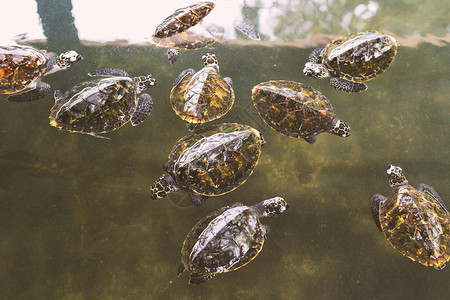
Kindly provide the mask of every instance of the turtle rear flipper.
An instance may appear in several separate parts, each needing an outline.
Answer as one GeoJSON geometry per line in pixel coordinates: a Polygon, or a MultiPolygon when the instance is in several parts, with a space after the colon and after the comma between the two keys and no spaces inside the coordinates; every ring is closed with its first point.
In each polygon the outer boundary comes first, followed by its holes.
{"type": "Polygon", "coordinates": [[[11,95],[7,97],[7,101],[8,100],[12,102],[29,102],[37,100],[44,97],[45,96],[50,92],[50,85],[46,83],[39,80],[39,79],[36,81],[36,85],[35,87],[20,93],[11,95]]]}
{"type": "Polygon", "coordinates": [[[448,212],[449,212],[448,209],[442,199],[436,191],[431,186],[421,183],[423,184],[419,184],[417,189],[430,195],[437,200],[440,205],[448,212]]]}
{"type": "Polygon", "coordinates": [[[153,101],[151,97],[147,94],[141,94],[138,98],[138,102],[135,110],[131,118],[131,123],[134,127],[135,126],[139,124],[145,120],[145,119],[150,113],[152,109],[153,101]]]}
{"type": "Polygon", "coordinates": [[[190,193],[191,199],[193,204],[197,206],[201,205],[208,197],[209,196],[205,196],[192,191],[191,189],[190,193]]]}
{"type": "Polygon", "coordinates": [[[129,77],[128,73],[123,70],[114,68],[106,68],[102,69],[96,70],[87,74],[90,76],[112,76],[129,77]]]}
{"type": "Polygon", "coordinates": [[[191,273],[189,283],[191,284],[195,284],[197,285],[203,283],[207,281],[215,276],[215,274],[201,274],[191,273]]]}
{"type": "Polygon", "coordinates": [[[182,262],[179,266],[177,276],[178,277],[185,271],[185,267],[183,263],[182,262]]]}
{"type": "Polygon", "coordinates": [[[347,92],[359,92],[363,91],[367,89],[367,85],[365,83],[359,82],[355,82],[342,78],[336,77],[334,77],[330,79],[330,83],[334,88],[347,92]]]}
{"type": "Polygon", "coordinates": [[[304,138],[305,140],[306,141],[311,144],[315,143],[315,142],[317,138],[317,134],[314,135],[309,137],[304,138]]]}
{"type": "Polygon", "coordinates": [[[384,196],[379,194],[376,194],[372,197],[371,202],[371,210],[373,219],[376,225],[381,232],[382,230],[379,218],[379,211],[380,203],[386,200],[386,196],[385,198],[384,196]]]}

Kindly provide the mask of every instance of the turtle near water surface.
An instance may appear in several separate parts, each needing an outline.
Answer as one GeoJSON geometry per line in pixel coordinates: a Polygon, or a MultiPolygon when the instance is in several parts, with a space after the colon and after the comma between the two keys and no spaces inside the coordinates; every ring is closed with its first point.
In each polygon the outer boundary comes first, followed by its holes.
{"type": "Polygon", "coordinates": [[[264,243],[270,228],[266,225],[260,224],[260,218],[272,216],[276,214],[281,214],[289,208],[289,204],[281,197],[274,197],[249,207],[240,203],[236,203],[230,207],[225,207],[200,220],[191,230],[188,234],[183,244],[181,253],[182,261],[178,271],[178,277],[185,270],[190,271],[190,278],[189,283],[194,284],[201,284],[218,274],[236,270],[244,266],[254,259],[262,249],[264,243]]]}
{"type": "Polygon", "coordinates": [[[176,79],[170,95],[170,99],[172,107],[179,117],[186,121],[189,129],[191,131],[199,124],[214,120],[223,116],[230,110],[234,103],[235,95],[232,85],[232,81],[230,77],[222,78],[219,73],[219,67],[217,57],[213,54],[207,53],[202,58],[204,68],[197,72],[193,69],[184,70],[176,79]]]}
{"type": "Polygon", "coordinates": [[[326,45],[313,50],[309,57],[309,61],[305,65],[303,72],[306,76],[321,78],[331,77],[330,84],[337,89],[347,92],[359,92],[368,88],[364,82],[372,79],[383,73],[392,63],[397,52],[398,45],[396,41],[392,36],[382,33],[374,31],[363,31],[365,32],[351,33],[332,41],[326,45]]]}
{"type": "Polygon", "coordinates": [[[255,129],[249,126],[233,123],[225,123],[198,129],[192,134],[181,139],[176,143],[169,155],[168,162],[164,165],[165,173],[150,187],[152,199],[160,199],[172,192],[182,189],[189,191],[191,199],[194,205],[200,205],[210,196],[218,196],[229,192],[241,185],[249,178],[258,162],[261,151],[261,146],[265,143],[260,133],[255,129]]]}
{"type": "Polygon", "coordinates": [[[7,100],[15,102],[30,102],[41,98],[47,95],[50,90],[50,86],[41,80],[41,77],[66,69],[82,59],[81,55],[74,51],[68,51],[59,55],[34,48],[29,46],[15,45],[9,46],[0,46],[0,94],[9,94],[7,100]]]}
{"type": "Polygon", "coordinates": [[[157,84],[156,79],[151,75],[130,78],[125,71],[118,69],[108,69],[102,69],[89,73],[90,76],[102,76],[98,79],[84,82],[79,84],[62,94],[59,90],[55,91],[55,104],[51,110],[50,119],[50,124],[55,127],[64,130],[92,135],[98,137],[103,137],[98,134],[106,133],[120,128],[131,120],[133,126],[140,124],[148,115],[151,111],[153,102],[151,97],[147,94],[139,94],[148,88],[157,84]]]}
{"type": "Polygon", "coordinates": [[[255,107],[258,113],[264,121],[273,129],[286,136],[305,139],[307,142],[312,143],[316,142],[317,135],[323,132],[329,132],[342,137],[348,137],[350,134],[350,127],[337,118],[334,112],[331,104],[325,96],[317,90],[298,82],[282,80],[272,80],[272,81],[260,83],[252,88],[252,98],[255,107]]]}
{"type": "Polygon", "coordinates": [[[409,184],[401,168],[393,165],[388,165],[387,174],[392,191],[388,198],[376,193],[371,200],[371,209],[373,218],[377,226],[384,234],[392,246],[401,253],[410,259],[426,266],[431,266],[437,269],[442,269],[450,259],[450,214],[442,199],[433,188],[425,184],[419,184],[417,189],[409,184]]]}

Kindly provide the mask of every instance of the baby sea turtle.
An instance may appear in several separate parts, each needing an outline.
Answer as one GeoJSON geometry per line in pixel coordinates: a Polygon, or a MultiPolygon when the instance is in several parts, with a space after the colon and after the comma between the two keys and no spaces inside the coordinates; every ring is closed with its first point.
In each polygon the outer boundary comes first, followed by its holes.
{"type": "Polygon", "coordinates": [[[394,248],[407,257],[426,266],[432,266],[437,269],[441,269],[445,267],[445,263],[450,260],[450,217],[449,212],[441,198],[433,188],[425,184],[419,184],[417,189],[409,184],[401,168],[396,166],[388,165],[387,174],[392,192],[387,198],[376,193],[372,198],[371,203],[372,216],[377,226],[384,234],[394,248]]]}
{"type": "Polygon", "coordinates": [[[222,34],[222,28],[214,26],[198,31],[189,30],[200,22],[203,18],[207,16],[214,7],[216,5],[211,2],[200,2],[177,10],[171,15],[164,19],[160,25],[158,25],[152,37],[152,42],[163,47],[168,48],[168,59],[173,64],[177,59],[179,53],[178,49],[191,50],[196,50],[208,47],[214,43],[222,34]]]}
{"type": "Polygon", "coordinates": [[[55,91],[55,104],[51,110],[50,119],[50,124],[62,130],[87,134],[100,137],[98,134],[109,132],[117,129],[124,125],[131,120],[133,126],[137,125],[143,121],[151,111],[153,102],[151,97],[147,94],[142,94],[138,96],[141,92],[157,83],[156,79],[150,75],[130,78],[125,71],[118,69],[101,69],[88,74],[91,76],[103,76],[103,78],[84,82],[77,85],[63,94],[59,90],[55,91]]]}
{"type": "Polygon", "coordinates": [[[184,241],[182,249],[182,263],[179,268],[178,273],[178,277],[186,269],[191,272],[189,283],[194,284],[200,284],[208,280],[218,274],[236,270],[247,264],[257,256],[262,249],[265,240],[270,229],[269,227],[260,223],[260,218],[267,217],[282,213],[289,208],[289,204],[281,197],[275,197],[263,201],[250,207],[237,203],[230,207],[225,207],[200,220],[191,230],[184,241]]]}
{"type": "Polygon", "coordinates": [[[177,9],[174,13],[163,20],[157,27],[152,37],[159,38],[166,38],[185,31],[199,23],[204,17],[208,15],[213,8],[214,8],[215,4],[211,2],[200,2],[188,6],[183,8],[177,9]]]}
{"type": "Polygon", "coordinates": [[[219,67],[217,57],[213,54],[207,53],[202,58],[204,68],[197,72],[193,69],[184,70],[176,79],[170,95],[170,100],[173,108],[177,115],[187,122],[189,130],[193,130],[197,124],[208,122],[221,117],[227,113],[233,105],[235,97],[234,91],[232,87],[232,81],[230,77],[222,78],[219,74],[219,67]]]}
{"type": "Polygon", "coordinates": [[[374,31],[363,31],[365,32],[352,33],[334,40],[326,45],[316,49],[311,53],[303,71],[305,75],[317,78],[323,78],[331,76],[330,83],[334,88],[349,92],[359,92],[368,88],[364,82],[372,79],[384,72],[390,65],[393,61],[396,54],[398,45],[396,41],[392,36],[374,31]]]}
{"type": "Polygon", "coordinates": [[[316,90],[301,83],[291,81],[279,80],[267,81],[253,87],[252,96],[255,108],[265,123],[275,130],[284,135],[297,138],[302,138],[310,143],[314,143],[319,133],[324,132],[330,132],[342,137],[348,137],[350,134],[350,127],[336,117],[331,104],[323,94],[316,90]]]}
{"type": "Polygon", "coordinates": [[[191,199],[194,205],[200,205],[210,196],[216,196],[228,193],[244,183],[252,173],[257,163],[264,140],[258,131],[250,126],[233,123],[223,123],[205,128],[201,128],[194,133],[179,140],[173,148],[164,167],[166,172],[151,186],[151,198],[164,198],[167,194],[180,189],[184,189],[190,192],[191,199]]]}
{"type": "Polygon", "coordinates": [[[48,84],[41,81],[41,77],[70,67],[83,58],[74,51],[70,51],[57,55],[53,53],[27,46],[15,45],[10,46],[0,46],[0,94],[12,94],[6,99],[16,102],[28,102],[36,100],[43,97],[49,93],[50,87],[48,84]]]}

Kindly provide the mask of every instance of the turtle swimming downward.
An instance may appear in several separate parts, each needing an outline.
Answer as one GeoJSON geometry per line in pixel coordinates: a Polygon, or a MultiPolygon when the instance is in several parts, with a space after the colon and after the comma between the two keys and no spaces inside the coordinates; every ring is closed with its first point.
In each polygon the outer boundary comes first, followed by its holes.
{"type": "Polygon", "coordinates": [[[393,247],[411,260],[416,261],[425,266],[431,266],[437,269],[442,269],[450,259],[450,216],[449,212],[441,198],[433,188],[425,184],[419,184],[417,189],[409,184],[401,168],[396,166],[388,165],[387,174],[392,193],[387,197],[375,193],[371,200],[371,209],[373,218],[379,230],[383,232],[386,237],[393,247]]]}
{"type": "Polygon", "coordinates": [[[367,85],[364,82],[372,79],[383,73],[392,63],[397,52],[398,45],[396,41],[392,36],[374,31],[363,31],[365,32],[352,33],[332,41],[326,45],[313,50],[309,57],[309,61],[305,65],[303,72],[306,76],[321,78],[331,77],[330,84],[337,89],[347,92],[359,92],[367,89],[367,85]]]}
{"type": "Polygon", "coordinates": [[[0,46],[0,94],[10,94],[6,99],[14,102],[28,102],[36,100],[46,96],[50,90],[50,85],[42,81],[41,77],[66,69],[82,59],[81,55],[74,51],[68,51],[59,55],[54,53],[36,49],[32,47],[19,45],[11,46],[0,46]]]}
{"type": "Polygon", "coordinates": [[[147,94],[139,94],[145,90],[157,84],[156,79],[149,75],[132,78],[131,79],[125,71],[118,69],[102,69],[89,73],[90,76],[103,76],[99,79],[84,82],[77,85],[63,94],[58,90],[54,93],[55,103],[51,110],[50,119],[51,125],[62,130],[87,134],[98,137],[103,137],[98,134],[106,133],[120,128],[131,120],[133,127],[139,124],[147,117],[151,111],[153,102],[151,97],[147,94]]]}
{"type": "Polygon", "coordinates": [[[225,207],[198,221],[188,234],[182,246],[182,263],[179,268],[178,273],[179,277],[185,269],[190,272],[190,278],[189,283],[194,284],[201,284],[218,274],[236,270],[246,265],[256,257],[262,249],[265,240],[270,228],[266,225],[260,224],[260,218],[272,216],[276,214],[281,214],[289,208],[289,204],[281,197],[274,197],[249,207],[240,203],[236,203],[230,207],[225,207]]]}

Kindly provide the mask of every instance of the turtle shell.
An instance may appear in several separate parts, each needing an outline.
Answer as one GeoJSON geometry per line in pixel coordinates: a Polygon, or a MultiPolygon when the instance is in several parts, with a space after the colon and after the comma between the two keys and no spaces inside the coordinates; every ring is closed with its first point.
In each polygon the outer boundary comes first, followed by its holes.
{"type": "Polygon", "coordinates": [[[84,82],[70,89],[59,98],[51,110],[50,119],[50,124],[56,128],[84,133],[105,133],[119,128],[128,122],[136,108],[137,103],[135,85],[132,79],[127,77],[112,77],[84,82]]]}
{"type": "Polygon", "coordinates": [[[0,46],[0,94],[9,94],[22,91],[35,82],[35,80],[44,74],[46,69],[46,65],[48,60],[45,54],[39,50],[30,47],[17,45],[19,46],[0,46]]]}
{"type": "Polygon", "coordinates": [[[307,138],[319,133],[329,130],[335,117],[332,106],[325,96],[318,91],[301,83],[291,81],[279,80],[260,83],[252,88],[252,97],[256,110],[261,117],[271,128],[284,135],[297,138],[307,138]]]}
{"type": "Polygon", "coordinates": [[[196,274],[213,274],[222,273],[235,270],[245,265],[249,262],[261,251],[264,241],[264,233],[258,216],[248,206],[238,206],[227,209],[226,207],[202,219],[192,228],[183,244],[182,251],[182,261],[186,269],[196,274]]]}
{"type": "Polygon", "coordinates": [[[258,161],[261,150],[262,138],[259,132],[255,129],[249,126],[233,123],[224,123],[201,129],[190,135],[179,140],[170,153],[168,162],[165,170],[176,180],[178,187],[191,190],[199,194],[209,196],[220,195],[231,191],[245,182],[252,173],[258,161]]]}
{"type": "Polygon", "coordinates": [[[380,205],[379,215],[381,227],[386,237],[394,248],[412,260],[427,266],[442,267],[450,258],[450,214],[430,195],[420,191],[409,185],[404,185],[394,189],[393,193],[380,205]]]}
{"type": "Polygon", "coordinates": [[[340,77],[353,81],[361,82],[370,80],[383,73],[390,65],[393,61],[397,52],[397,43],[393,37],[385,34],[374,31],[364,31],[366,32],[352,33],[331,42],[325,46],[321,53],[322,63],[327,66],[328,70],[333,76],[340,77]]]}
{"type": "Polygon", "coordinates": [[[160,25],[158,25],[152,37],[159,38],[166,38],[185,31],[199,23],[204,17],[208,15],[215,5],[211,2],[199,2],[186,7],[178,9],[171,15],[164,19],[160,25]]]}
{"type": "Polygon", "coordinates": [[[230,85],[220,76],[215,67],[205,67],[198,72],[192,75],[186,76],[180,83],[173,87],[170,97],[171,104],[175,112],[184,120],[190,123],[204,123],[219,118],[227,113],[233,105],[235,97],[234,91],[230,85]]]}

